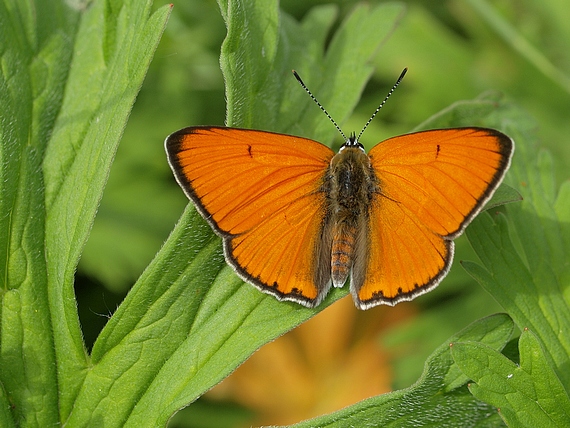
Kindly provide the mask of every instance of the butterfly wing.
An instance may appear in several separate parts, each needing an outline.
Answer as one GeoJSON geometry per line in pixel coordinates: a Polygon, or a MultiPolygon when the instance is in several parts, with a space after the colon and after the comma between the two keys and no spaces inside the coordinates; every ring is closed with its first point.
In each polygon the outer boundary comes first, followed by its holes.
{"type": "MultiPolygon", "coordinates": [[[[325,196],[321,190],[325,172],[334,153],[327,147],[312,140],[267,132],[216,127],[193,127],[181,130],[169,136],[165,143],[169,161],[178,182],[203,216],[223,239],[226,260],[244,280],[282,300],[292,300],[312,308],[322,300],[330,287],[330,270],[321,269],[326,252],[323,248],[327,240],[322,238],[326,213],[325,196]]],[[[326,263],[330,264],[330,254],[326,263]]]]}
{"type": "Polygon", "coordinates": [[[378,180],[378,191],[370,202],[367,253],[358,257],[352,272],[351,290],[357,306],[364,309],[380,304],[393,305],[401,301],[409,300],[434,288],[449,271],[454,249],[452,240],[461,233],[497,188],[509,166],[514,147],[512,140],[498,131],[481,128],[460,128],[456,129],[425,131],[401,136],[382,141],[369,152],[371,163],[378,180]]]}

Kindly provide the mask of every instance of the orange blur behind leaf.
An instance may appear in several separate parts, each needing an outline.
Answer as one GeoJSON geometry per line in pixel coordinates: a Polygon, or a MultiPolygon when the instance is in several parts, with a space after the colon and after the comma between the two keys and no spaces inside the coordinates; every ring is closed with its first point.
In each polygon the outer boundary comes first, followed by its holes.
{"type": "Polygon", "coordinates": [[[414,316],[415,312],[413,305],[400,305],[389,310],[381,309],[365,312],[357,311],[349,298],[344,298],[292,331],[261,348],[229,377],[206,394],[207,398],[235,401],[256,412],[258,418],[250,423],[255,426],[274,424],[289,424],[337,410],[359,401],[391,390],[392,374],[389,355],[382,349],[379,338],[380,334],[391,325],[400,323],[414,316]]]}

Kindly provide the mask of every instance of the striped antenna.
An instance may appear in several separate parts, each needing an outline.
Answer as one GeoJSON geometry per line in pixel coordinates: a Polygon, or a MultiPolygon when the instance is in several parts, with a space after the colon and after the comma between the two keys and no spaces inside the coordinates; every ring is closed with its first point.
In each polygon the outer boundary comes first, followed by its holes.
{"type": "MultiPolygon", "coordinates": [[[[367,128],[371,122],[392,94],[403,79],[408,69],[404,68],[396,82],[393,86],[388,93],[385,98],[375,111],[370,118],[366,123],[361,131],[355,141],[359,141],[361,136],[367,128]]],[[[346,142],[348,140],[342,130],[326,110],[320,103],[304,83],[301,78],[295,70],[292,70],[293,74],[301,85],[313,100],[325,114],[333,124],[342,136],[346,142]]],[[[350,138],[353,139],[354,135],[350,138]]]]}
{"type": "Polygon", "coordinates": [[[343,132],[334,120],[326,110],[315,97],[304,83],[301,78],[297,73],[295,70],[291,70],[296,78],[301,85],[313,100],[325,114],[333,124],[342,136],[344,138],[344,142],[348,140],[343,132]]]}
{"type": "Polygon", "coordinates": [[[357,139],[355,140],[359,141],[361,136],[376,115],[384,105],[388,99],[392,94],[396,88],[400,83],[404,77],[408,69],[404,67],[404,69],[395,83],[385,98],[372,115],[359,134],[357,139]]]}

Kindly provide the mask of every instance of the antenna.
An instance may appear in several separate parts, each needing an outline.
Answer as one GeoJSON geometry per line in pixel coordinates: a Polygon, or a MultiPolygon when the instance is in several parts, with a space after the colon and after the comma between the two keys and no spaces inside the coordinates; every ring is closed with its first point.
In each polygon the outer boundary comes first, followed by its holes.
{"type": "MultiPolygon", "coordinates": [[[[392,94],[400,83],[406,74],[408,69],[404,68],[396,82],[390,90],[384,99],[366,123],[361,131],[355,141],[359,141],[361,136],[367,128],[376,115],[384,105],[388,99],[392,94]]],[[[348,140],[339,126],[311,92],[302,80],[295,70],[292,70],[293,74],[301,85],[313,100],[325,114],[333,124],[342,136],[346,142],[348,140]]],[[[354,137],[354,134],[351,135],[351,141],[354,137]]]]}
{"type": "Polygon", "coordinates": [[[396,82],[388,93],[385,98],[372,115],[359,134],[356,140],[357,141],[358,141],[363,133],[374,118],[376,115],[384,105],[388,99],[392,94],[396,88],[400,83],[404,77],[408,69],[404,68],[402,72],[396,82]]]}
{"type": "Polygon", "coordinates": [[[345,135],[341,129],[330,115],[311,92],[294,69],[292,71],[295,77],[312,99],[319,107],[325,114],[333,124],[342,136],[344,139],[344,141],[348,141],[345,135]]]}

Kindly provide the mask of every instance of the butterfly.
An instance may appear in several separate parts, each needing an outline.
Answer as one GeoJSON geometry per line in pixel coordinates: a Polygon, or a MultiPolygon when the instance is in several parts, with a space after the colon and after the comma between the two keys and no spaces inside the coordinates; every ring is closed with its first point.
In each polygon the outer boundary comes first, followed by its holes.
{"type": "MultiPolygon", "coordinates": [[[[181,129],[166,138],[165,145],[169,163],[176,179],[188,197],[222,240],[226,260],[243,280],[281,300],[296,302],[307,307],[315,307],[324,299],[331,287],[342,287],[350,276],[350,291],[356,306],[364,310],[380,304],[392,305],[410,300],[436,287],[449,271],[454,253],[453,239],[460,235],[500,184],[509,166],[515,145],[508,136],[496,130],[474,127],[430,130],[397,136],[378,143],[367,154],[358,139],[407,72],[405,68],[397,82],[357,137],[352,133],[337,153],[319,142],[301,137],[256,130],[209,126],[198,126],[181,129]]],[[[343,135],[342,131],[294,72],[303,87],[343,135]]]]}

